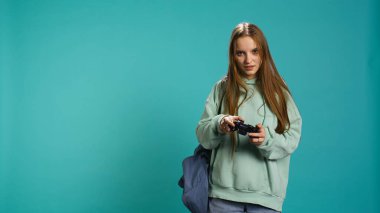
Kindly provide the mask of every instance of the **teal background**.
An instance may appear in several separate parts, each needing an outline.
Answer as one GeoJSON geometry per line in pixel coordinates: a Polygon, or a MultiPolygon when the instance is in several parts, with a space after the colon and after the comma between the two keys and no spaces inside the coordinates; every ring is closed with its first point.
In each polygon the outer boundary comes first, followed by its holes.
{"type": "Polygon", "coordinates": [[[380,3],[374,0],[352,1],[256,1],[168,1],[76,0],[58,1],[36,0],[2,0],[0,4],[0,102],[0,212],[188,212],[181,202],[181,189],[176,185],[182,171],[181,160],[191,154],[196,145],[195,128],[203,110],[205,100],[213,84],[226,73],[229,36],[234,26],[243,21],[255,22],[265,33],[278,69],[289,85],[303,117],[304,126],[301,144],[293,156],[287,197],[284,206],[284,212],[334,213],[339,212],[379,212],[379,145],[378,141],[379,105],[380,38],[379,23],[380,3]]]}

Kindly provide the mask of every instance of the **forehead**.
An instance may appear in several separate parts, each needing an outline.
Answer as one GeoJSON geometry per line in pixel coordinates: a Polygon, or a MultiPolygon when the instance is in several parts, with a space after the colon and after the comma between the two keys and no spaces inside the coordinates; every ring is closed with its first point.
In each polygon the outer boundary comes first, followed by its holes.
{"type": "Polygon", "coordinates": [[[245,37],[241,37],[236,40],[235,44],[235,48],[239,50],[251,50],[257,47],[257,45],[255,41],[250,37],[248,36],[243,36],[245,37]]]}

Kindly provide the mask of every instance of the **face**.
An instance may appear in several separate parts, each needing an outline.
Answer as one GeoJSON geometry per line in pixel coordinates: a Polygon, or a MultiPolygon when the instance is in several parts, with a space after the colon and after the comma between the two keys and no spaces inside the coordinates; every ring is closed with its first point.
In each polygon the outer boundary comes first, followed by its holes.
{"type": "Polygon", "coordinates": [[[252,79],[256,77],[256,74],[260,67],[261,63],[261,59],[259,53],[258,48],[255,42],[251,37],[245,36],[241,37],[236,40],[235,53],[235,60],[238,67],[240,71],[243,76],[244,77],[248,79],[252,79]]]}

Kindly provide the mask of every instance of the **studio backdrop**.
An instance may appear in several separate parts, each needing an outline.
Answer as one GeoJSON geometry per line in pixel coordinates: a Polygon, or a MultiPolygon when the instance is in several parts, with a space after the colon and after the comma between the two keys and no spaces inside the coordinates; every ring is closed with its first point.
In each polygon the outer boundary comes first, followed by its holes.
{"type": "Polygon", "coordinates": [[[292,157],[287,197],[285,201],[284,212],[296,213],[379,212],[379,138],[378,134],[379,112],[379,3],[375,1],[333,0],[310,1],[290,0],[194,1],[80,0],[50,1],[46,0],[0,0],[0,212],[14,213],[21,212],[188,212],[181,201],[181,192],[177,182],[182,173],[181,160],[192,153],[197,144],[195,129],[203,111],[206,98],[215,82],[226,74],[228,63],[228,44],[231,31],[239,23],[244,21],[256,24],[264,31],[277,67],[289,86],[303,118],[303,132],[300,145],[292,157]]]}

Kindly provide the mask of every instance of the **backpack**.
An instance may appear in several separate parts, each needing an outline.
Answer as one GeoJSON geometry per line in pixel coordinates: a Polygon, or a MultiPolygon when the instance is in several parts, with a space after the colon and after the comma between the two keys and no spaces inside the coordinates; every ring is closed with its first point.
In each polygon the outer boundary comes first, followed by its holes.
{"type": "MultiPolygon", "coordinates": [[[[194,150],[194,154],[184,159],[182,163],[183,171],[183,175],[180,179],[178,184],[183,190],[182,200],[185,206],[193,213],[208,213],[208,208],[209,174],[209,169],[212,150],[205,149],[202,145],[198,145],[196,149],[194,150]]],[[[226,76],[222,81],[222,90],[219,104],[218,109],[218,114],[220,114],[223,101],[225,94],[226,80],[226,76]]]]}
{"type": "Polygon", "coordinates": [[[194,150],[194,155],[188,157],[184,159],[182,163],[183,171],[183,175],[179,180],[178,184],[183,190],[182,200],[185,206],[193,213],[207,213],[208,209],[208,199],[209,179],[208,181],[209,173],[209,167],[211,155],[211,151],[204,148],[200,145],[194,150]]]}

